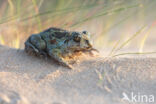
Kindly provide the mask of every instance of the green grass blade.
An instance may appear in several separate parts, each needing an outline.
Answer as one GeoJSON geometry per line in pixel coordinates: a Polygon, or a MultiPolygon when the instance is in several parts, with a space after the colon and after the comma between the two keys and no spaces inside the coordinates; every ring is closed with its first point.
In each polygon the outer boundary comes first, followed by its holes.
{"type": "MultiPolygon", "coordinates": [[[[50,10],[39,13],[37,13],[31,16],[25,16],[25,15],[24,13],[22,17],[25,17],[21,19],[20,20],[20,21],[24,21],[28,20],[42,16],[50,14],[54,14],[58,15],[58,13],[62,14],[60,13],[74,12],[79,10],[83,10],[96,7],[99,5],[93,4],[95,5],[91,4],[93,5],[87,5],[75,7],[71,7],[57,10],[50,10]]],[[[10,22],[17,19],[18,18],[18,14],[13,15],[15,16],[4,17],[3,20],[2,18],[0,24],[2,24],[10,22]]]]}
{"type": "Polygon", "coordinates": [[[111,10],[113,9],[106,11],[105,11],[99,14],[97,14],[94,16],[89,17],[81,20],[77,22],[70,26],[72,27],[80,24],[88,21],[96,18],[99,17],[110,14],[112,14],[120,12],[130,8],[137,7],[140,5],[136,4],[134,5],[125,7],[121,7],[116,9],[111,10]]]}
{"type": "MultiPolygon", "coordinates": [[[[35,11],[38,15],[39,11],[39,8],[38,8],[36,0],[32,0],[32,2],[34,6],[35,11]]],[[[38,17],[40,16],[36,17],[36,22],[37,20],[39,30],[41,31],[42,30],[42,26],[40,17],[38,17]]]]}

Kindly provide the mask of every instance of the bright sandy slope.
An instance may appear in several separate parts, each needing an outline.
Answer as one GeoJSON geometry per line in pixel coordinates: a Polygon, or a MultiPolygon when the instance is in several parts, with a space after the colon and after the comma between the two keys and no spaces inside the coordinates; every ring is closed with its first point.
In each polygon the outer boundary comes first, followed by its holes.
{"type": "Polygon", "coordinates": [[[27,55],[23,50],[19,50],[8,48],[0,45],[0,104],[129,104],[128,102],[121,99],[123,96],[122,94],[124,93],[130,96],[132,92],[138,95],[138,94],[142,95],[144,94],[148,96],[153,94],[156,98],[156,58],[148,57],[127,57],[112,58],[98,57],[88,58],[81,60],[79,64],[74,64],[74,70],[70,70],[59,65],[51,60],[47,60],[27,55]]]}

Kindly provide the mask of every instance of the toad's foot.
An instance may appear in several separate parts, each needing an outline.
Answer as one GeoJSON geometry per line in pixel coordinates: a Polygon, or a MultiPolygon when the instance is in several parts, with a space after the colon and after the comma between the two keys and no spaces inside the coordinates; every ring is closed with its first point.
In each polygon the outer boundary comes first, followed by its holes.
{"type": "Polygon", "coordinates": [[[74,69],[72,65],[68,64],[69,65],[62,65],[72,70],[74,69]]]}
{"type": "Polygon", "coordinates": [[[93,57],[96,56],[100,55],[99,54],[99,51],[96,49],[93,48],[89,50],[85,50],[83,51],[84,53],[89,55],[93,57]]]}
{"type": "Polygon", "coordinates": [[[57,49],[53,49],[48,52],[49,56],[56,60],[57,61],[62,65],[69,68],[69,69],[73,69],[72,65],[69,64],[68,61],[64,60],[64,59],[61,55],[60,51],[57,49]]]}

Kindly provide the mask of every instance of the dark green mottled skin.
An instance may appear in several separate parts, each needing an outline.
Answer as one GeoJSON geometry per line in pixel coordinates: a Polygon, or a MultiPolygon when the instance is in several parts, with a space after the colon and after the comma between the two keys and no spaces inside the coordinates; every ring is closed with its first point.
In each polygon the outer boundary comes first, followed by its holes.
{"type": "Polygon", "coordinates": [[[89,33],[85,31],[81,32],[77,32],[67,31],[62,29],[56,28],[50,28],[38,34],[35,34],[31,35],[25,43],[25,50],[27,53],[31,53],[41,56],[39,55],[47,56],[45,57],[49,56],[51,57],[63,65],[68,67],[71,68],[73,67],[64,59],[64,57],[74,55],[75,52],[80,51],[87,51],[96,50],[94,49],[93,49],[91,44],[90,41],[90,35],[89,33]]]}

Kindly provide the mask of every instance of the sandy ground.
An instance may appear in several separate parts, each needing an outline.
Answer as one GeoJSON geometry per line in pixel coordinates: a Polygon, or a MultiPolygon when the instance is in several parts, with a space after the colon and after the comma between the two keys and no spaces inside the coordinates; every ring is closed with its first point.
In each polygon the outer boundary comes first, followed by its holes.
{"type": "Polygon", "coordinates": [[[133,57],[107,58],[101,57],[87,58],[79,63],[74,65],[74,70],[70,70],[61,66],[50,60],[41,59],[36,57],[27,55],[23,50],[18,50],[0,46],[0,104],[149,104],[156,104],[156,100],[152,103],[152,97],[156,97],[156,58],[148,57],[133,57]],[[128,95],[129,101],[122,99],[124,95],[128,95]],[[144,95],[145,99],[140,98],[144,95]],[[135,99],[133,98],[135,94],[135,99]]]}

